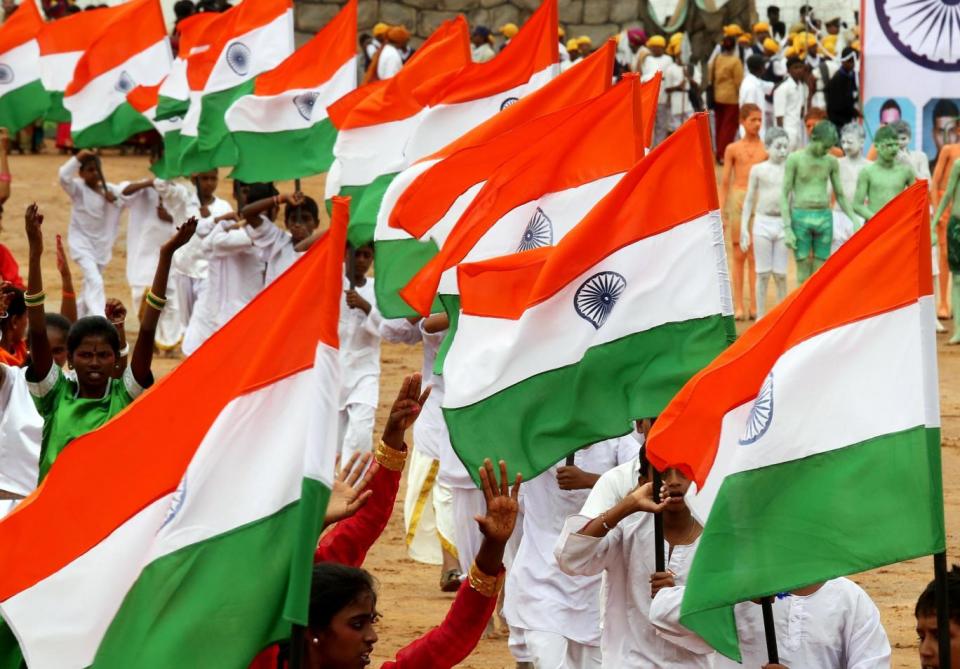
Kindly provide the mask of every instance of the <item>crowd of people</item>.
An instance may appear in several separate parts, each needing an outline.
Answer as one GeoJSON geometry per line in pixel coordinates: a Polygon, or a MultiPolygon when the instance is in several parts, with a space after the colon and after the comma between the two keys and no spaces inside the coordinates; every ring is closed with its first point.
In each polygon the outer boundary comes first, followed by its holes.
{"type": "MultiPolygon", "coordinates": [[[[377,584],[361,567],[368,551],[386,529],[405,469],[404,537],[410,558],[439,567],[438,589],[457,594],[441,626],[396,654],[395,667],[451,667],[469,655],[483,634],[502,626],[518,669],[735,666],[679,622],[684,586],[703,529],[683,501],[691,481],[675,468],[663,472],[658,492],[643,450],[652,419],[638,421],[634,433],[588,446],[529,481],[509,480],[506,463],[485,463],[478,488],[452,448],[441,410],[445,380],[433,368],[451,321],[441,312],[425,318],[385,319],[378,311],[374,294],[372,246],[347,247],[339,328],[341,373],[339,451],[342,462],[316,556],[309,624],[298,643],[309,667],[332,669],[366,666],[377,642],[377,584]],[[406,377],[379,440],[374,437],[382,342],[422,347],[422,372],[406,377]],[[665,568],[656,568],[654,516],[662,517],[665,568]]],[[[300,191],[280,192],[273,183],[233,183],[233,203],[218,197],[218,169],[172,180],[150,177],[114,184],[105,179],[100,155],[84,149],[71,155],[59,169],[59,185],[72,206],[66,244],[55,238],[55,263],[63,285],[58,314],[47,309],[42,270],[50,255],[42,210],[33,203],[23,214],[29,257],[18,259],[0,243],[0,430],[5,458],[0,459],[0,516],[33,491],[72,440],[108,422],[152,384],[154,355],[189,356],[319,239],[322,215],[318,202],[300,191]],[[126,276],[140,328],[131,349],[126,337],[127,306],[107,293],[103,276],[126,214],[126,276]],[[75,291],[71,264],[82,272],[81,288],[75,291]]],[[[653,143],[661,142],[696,110],[713,109],[721,213],[729,240],[735,318],[747,321],[771,310],[770,279],[778,302],[786,295],[791,251],[798,283],[805,280],[862,225],[915,179],[930,179],[926,158],[909,150],[910,127],[893,121],[873,135],[874,156],[865,155],[857,86],[858,35],[835,19],[820,23],[807,6],[789,31],[772,6],[767,19],[748,28],[727,24],[710,59],[694,64],[684,34],[648,36],[638,28],[619,35],[616,73],[635,72],[644,80],[663,75],[653,143]]],[[[760,605],[746,601],[735,608],[744,667],[877,669],[890,666],[891,649],[876,606],[865,591],[848,578],[837,578],[784,593],[773,604],[773,622],[781,643],[780,664],[768,664],[760,605]]],[[[933,269],[952,277],[955,332],[949,342],[960,343],[960,218],[951,214],[960,183],[959,150],[950,149],[930,182],[934,200],[933,269]]],[[[359,38],[363,82],[389,79],[412,54],[410,31],[381,23],[359,38]]],[[[922,667],[939,667],[934,594],[931,586],[920,595],[915,611],[922,667]]],[[[508,23],[494,31],[479,25],[471,31],[474,61],[490,60],[519,30],[508,23]]],[[[8,156],[12,140],[0,129],[0,212],[7,236],[18,234],[18,212],[3,212],[13,182],[8,156]]],[[[960,667],[960,571],[950,574],[952,668],[960,667]]],[[[568,37],[558,31],[561,70],[590,55],[590,37],[568,37]]],[[[285,665],[292,648],[282,643],[253,660],[258,669],[285,665]]],[[[222,11],[223,3],[180,0],[174,7],[179,20],[197,11],[222,11]]]]}

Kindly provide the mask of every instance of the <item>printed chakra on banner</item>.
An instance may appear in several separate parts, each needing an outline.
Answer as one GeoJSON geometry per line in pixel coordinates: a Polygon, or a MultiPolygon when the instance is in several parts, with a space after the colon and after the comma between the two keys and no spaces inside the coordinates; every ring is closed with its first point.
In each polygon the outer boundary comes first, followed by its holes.
{"type": "Polygon", "coordinates": [[[298,112],[305,120],[310,121],[312,117],[312,113],[317,99],[319,95],[317,92],[309,92],[296,95],[293,99],[293,103],[296,107],[298,112]]]}
{"type": "Polygon", "coordinates": [[[249,48],[241,42],[235,42],[226,49],[225,57],[228,65],[234,73],[240,76],[244,76],[248,74],[250,65],[250,59],[251,53],[249,48]]]}
{"type": "Polygon", "coordinates": [[[122,71],[115,85],[115,90],[125,95],[131,91],[136,87],[136,83],[132,76],[126,71],[122,71]]]}
{"type": "Polygon", "coordinates": [[[551,245],[553,244],[553,231],[552,222],[548,216],[538,207],[531,218],[526,227],[517,250],[524,251],[551,245]]]}
{"type": "Polygon", "coordinates": [[[7,85],[12,84],[15,78],[13,69],[8,65],[0,63],[0,85],[7,85]]]}
{"type": "Polygon", "coordinates": [[[171,500],[169,508],[162,524],[158,530],[158,532],[174,520],[181,510],[184,504],[187,494],[187,476],[185,473],[171,500]]]}
{"type": "Polygon", "coordinates": [[[502,111],[519,101],[519,98],[515,97],[509,97],[503,101],[500,107],[500,111],[502,111]]]}
{"type": "Polygon", "coordinates": [[[596,330],[603,325],[622,294],[627,284],[626,280],[621,274],[611,271],[602,271],[588,278],[577,290],[574,297],[574,306],[579,316],[593,325],[596,330]]]}
{"type": "Polygon", "coordinates": [[[903,56],[922,67],[938,71],[951,72],[960,71],[960,0],[875,0],[874,6],[878,20],[886,37],[903,56]]]}
{"type": "Polygon", "coordinates": [[[772,371],[766,378],[754,402],[749,415],[743,437],[738,441],[742,445],[750,445],[759,440],[766,432],[772,420],[774,407],[773,387],[773,376],[772,371]]]}

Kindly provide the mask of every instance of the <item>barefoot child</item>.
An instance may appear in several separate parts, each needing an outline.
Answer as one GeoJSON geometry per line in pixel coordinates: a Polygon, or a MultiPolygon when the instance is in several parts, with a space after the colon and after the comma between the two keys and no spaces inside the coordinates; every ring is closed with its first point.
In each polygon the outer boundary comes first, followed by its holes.
{"type": "Polygon", "coordinates": [[[76,372],[76,380],[70,380],[53,360],[45,322],[41,261],[43,249],[42,215],[34,203],[26,209],[26,229],[29,245],[28,289],[25,297],[30,325],[31,362],[27,369],[27,380],[37,408],[44,420],[40,455],[39,478],[44,478],[58,455],[72,440],[104,424],[128,405],[153,381],[151,367],[156,326],[165,302],[164,294],[173,253],[189,240],[196,227],[196,220],[186,221],[163,247],[151,290],[147,294],[148,306],[130,362],[121,379],[113,378],[112,373],[120,358],[121,347],[118,332],[104,316],[84,317],[72,325],[67,340],[67,361],[76,372]]]}

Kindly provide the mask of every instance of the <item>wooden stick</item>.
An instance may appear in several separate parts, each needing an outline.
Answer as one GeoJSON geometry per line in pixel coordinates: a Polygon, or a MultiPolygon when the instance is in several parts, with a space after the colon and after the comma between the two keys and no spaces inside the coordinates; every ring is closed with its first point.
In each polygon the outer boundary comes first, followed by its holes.
{"type": "Polygon", "coordinates": [[[774,620],[772,608],[773,596],[768,596],[761,600],[762,613],[768,658],[769,664],[779,664],[779,658],[774,620]]]}
{"type": "MultiPolygon", "coordinates": [[[[662,513],[656,513],[654,515],[655,547],[655,571],[660,573],[665,571],[664,536],[662,513]]],[[[652,474],[653,500],[656,505],[661,502],[660,490],[662,486],[661,473],[651,466],[652,474]]]]}
{"type": "MultiPolygon", "coordinates": [[[[296,224],[302,224],[302,207],[298,206],[296,212],[296,224]]],[[[294,180],[295,184],[295,192],[300,194],[301,190],[301,181],[299,177],[294,180]]]]}

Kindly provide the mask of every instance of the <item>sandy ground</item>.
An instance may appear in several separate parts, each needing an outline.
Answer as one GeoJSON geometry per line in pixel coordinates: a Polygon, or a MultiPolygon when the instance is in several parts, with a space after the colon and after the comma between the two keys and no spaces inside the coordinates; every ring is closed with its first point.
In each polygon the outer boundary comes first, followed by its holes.
{"type": "MultiPolygon", "coordinates": [[[[442,620],[452,597],[439,592],[439,568],[417,564],[407,558],[403,540],[402,489],[390,524],[368,557],[365,566],[375,574],[381,583],[380,608],[384,616],[381,625],[377,660],[388,660],[389,654],[442,620]]],[[[57,184],[57,169],[65,158],[49,154],[37,156],[12,156],[13,195],[6,205],[0,241],[10,247],[23,266],[25,277],[26,245],[22,230],[22,211],[29,202],[36,200],[47,217],[44,224],[49,239],[45,261],[45,281],[52,303],[59,292],[59,279],[54,265],[52,234],[66,234],[70,203],[57,184]]],[[[917,666],[913,608],[917,595],[932,577],[932,558],[924,558],[857,575],[854,579],[865,587],[880,609],[893,649],[893,667],[900,669],[917,666]]],[[[944,449],[943,458],[949,548],[955,560],[960,523],[960,348],[944,347],[945,335],[940,335],[939,356],[944,449]]],[[[404,375],[420,369],[420,349],[384,344],[381,404],[378,414],[378,430],[382,427],[388,406],[404,375]]],[[[460,666],[476,669],[504,669],[514,666],[504,638],[483,640],[469,659],[460,666]]],[[[147,160],[141,157],[108,155],[104,160],[104,173],[111,182],[147,177],[147,160]]],[[[129,301],[129,293],[125,279],[125,241],[122,233],[106,275],[107,295],[129,301]]],[[[304,191],[318,199],[322,198],[322,180],[318,178],[304,181],[304,191]]],[[[178,361],[164,358],[155,363],[156,373],[168,373],[178,361]]],[[[221,180],[220,196],[230,199],[230,180],[221,180]]],[[[290,188],[292,184],[279,184],[281,190],[290,188]]],[[[134,331],[135,321],[128,325],[134,331]]]]}

